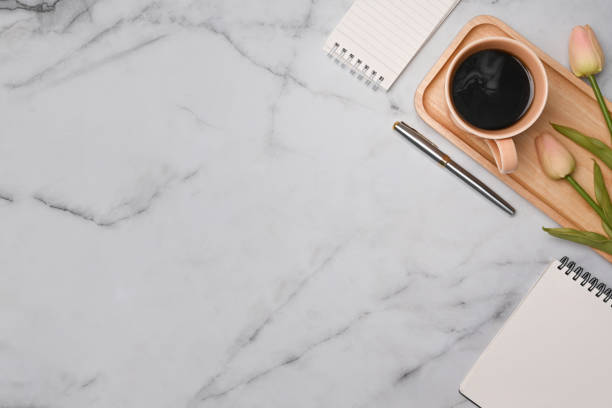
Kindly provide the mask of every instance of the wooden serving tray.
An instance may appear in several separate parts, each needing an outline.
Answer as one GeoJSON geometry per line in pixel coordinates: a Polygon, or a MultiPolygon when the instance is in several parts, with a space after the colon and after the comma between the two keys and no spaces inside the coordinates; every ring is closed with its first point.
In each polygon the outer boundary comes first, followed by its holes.
{"type": "MultiPolygon", "coordinates": [[[[556,132],[548,123],[553,122],[577,129],[610,145],[610,137],[598,104],[589,85],[573,75],[568,69],[536,47],[507,25],[495,17],[482,15],[473,18],[461,30],[420,84],[415,95],[415,105],[417,112],[424,121],[563,227],[567,227],[603,233],[599,217],[572,188],[567,182],[550,180],[541,170],[535,149],[534,138],[543,132],[551,133],[570,150],[576,159],[577,165],[574,178],[593,196],[592,154],[572,142],[556,132]],[[519,159],[519,169],[510,175],[503,175],[498,172],[493,158],[485,142],[459,129],[451,120],[444,98],[444,80],[448,66],[454,55],[466,45],[476,40],[490,36],[505,36],[521,41],[533,49],[545,65],[549,82],[549,96],[546,108],[536,123],[525,133],[515,137],[519,159]]],[[[600,162],[608,186],[612,192],[612,172],[600,162]]],[[[612,263],[612,256],[598,251],[603,257],[612,263]]],[[[538,226],[534,226],[534,234],[545,234],[538,226]]]]}

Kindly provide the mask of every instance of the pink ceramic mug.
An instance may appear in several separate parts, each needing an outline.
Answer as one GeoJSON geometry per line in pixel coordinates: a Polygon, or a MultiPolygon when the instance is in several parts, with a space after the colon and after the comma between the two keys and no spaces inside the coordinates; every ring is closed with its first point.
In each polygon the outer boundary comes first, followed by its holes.
{"type": "Polygon", "coordinates": [[[445,80],[445,97],[451,118],[456,125],[463,130],[473,135],[484,139],[491,151],[500,172],[505,174],[513,172],[518,166],[518,157],[513,137],[526,131],[540,116],[546,104],[548,93],[548,81],[544,65],[534,52],[526,45],[518,41],[505,37],[488,37],[471,43],[460,50],[450,63],[445,80]],[[530,73],[533,81],[533,98],[527,111],[517,122],[506,128],[495,130],[487,130],[479,128],[465,121],[455,109],[452,98],[452,83],[456,70],[465,59],[474,53],[490,49],[505,51],[520,60],[530,73]]]}

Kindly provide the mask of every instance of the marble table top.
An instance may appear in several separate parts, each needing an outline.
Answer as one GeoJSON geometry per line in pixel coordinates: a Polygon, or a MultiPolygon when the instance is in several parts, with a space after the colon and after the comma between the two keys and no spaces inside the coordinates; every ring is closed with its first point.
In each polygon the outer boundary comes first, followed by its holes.
{"type": "MultiPolygon", "coordinates": [[[[611,281],[610,265],[589,249],[551,238],[539,229],[554,223],[424,124],[416,115],[412,102],[416,86],[463,24],[475,15],[492,13],[567,66],[567,37],[573,25],[591,23],[606,53],[612,56],[612,33],[606,1],[463,0],[402,75],[390,92],[372,92],[329,61],[322,52],[323,41],[352,1],[282,0],[0,0],[0,111],[3,117],[0,147],[0,407],[22,408],[89,407],[472,407],[456,391],[462,377],[549,260],[566,254],[611,281]],[[510,218],[439,168],[390,130],[394,120],[409,121],[518,208],[517,216],[510,218]]],[[[612,67],[598,77],[604,93],[612,96],[612,67]]]]}

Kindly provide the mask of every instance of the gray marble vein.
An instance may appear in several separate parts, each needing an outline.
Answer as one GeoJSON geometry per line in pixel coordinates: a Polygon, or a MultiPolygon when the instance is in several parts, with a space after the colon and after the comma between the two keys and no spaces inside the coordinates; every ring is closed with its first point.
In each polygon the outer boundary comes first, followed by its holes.
{"type": "Polygon", "coordinates": [[[0,3],[0,10],[4,9],[11,10],[22,9],[30,11],[41,12],[50,12],[55,10],[56,4],[62,0],[37,0],[33,1],[23,0],[24,1],[16,0],[2,0],[0,3]]]}
{"type": "MultiPolygon", "coordinates": [[[[329,335],[309,346],[303,351],[289,357],[284,361],[271,368],[266,369],[256,374],[239,384],[222,391],[209,393],[209,389],[215,386],[217,380],[222,377],[225,372],[234,360],[251,344],[256,341],[258,337],[265,328],[273,323],[275,315],[279,313],[291,303],[301,292],[306,285],[319,274],[323,272],[326,268],[336,257],[344,247],[350,243],[350,239],[334,247],[327,256],[308,274],[300,281],[288,295],[284,301],[277,306],[267,315],[262,320],[257,326],[253,328],[247,336],[240,336],[242,337],[233,348],[234,349],[225,364],[223,369],[214,375],[197,393],[195,400],[205,401],[205,400],[222,396],[244,384],[248,384],[272,371],[272,370],[292,363],[296,361],[302,356],[317,346],[330,340],[334,337],[347,331],[352,323],[337,330],[333,335],[329,335]]],[[[369,313],[363,313],[355,320],[359,320],[369,313]]]]}

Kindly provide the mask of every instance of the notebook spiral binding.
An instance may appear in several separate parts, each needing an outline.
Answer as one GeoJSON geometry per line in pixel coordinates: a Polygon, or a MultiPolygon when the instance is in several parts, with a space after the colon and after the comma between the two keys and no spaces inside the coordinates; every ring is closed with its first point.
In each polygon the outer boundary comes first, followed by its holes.
{"type": "Polygon", "coordinates": [[[327,54],[337,64],[343,69],[348,68],[351,75],[356,76],[357,79],[364,82],[366,86],[370,87],[374,90],[378,90],[384,82],[385,78],[381,75],[372,67],[367,63],[363,61],[345,48],[341,47],[339,43],[335,42],[334,45],[327,54]]]}
{"type": "Polygon", "coordinates": [[[608,287],[604,282],[599,281],[599,279],[583,269],[582,267],[577,265],[566,256],[564,256],[560,261],[561,264],[558,267],[559,270],[568,269],[564,272],[568,277],[573,273],[572,279],[578,283],[578,280],[581,279],[580,285],[585,288],[590,292],[596,291],[595,296],[599,298],[603,296],[603,302],[608,303],[612,297],[612,287],[608,287]]]}

